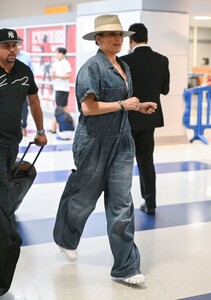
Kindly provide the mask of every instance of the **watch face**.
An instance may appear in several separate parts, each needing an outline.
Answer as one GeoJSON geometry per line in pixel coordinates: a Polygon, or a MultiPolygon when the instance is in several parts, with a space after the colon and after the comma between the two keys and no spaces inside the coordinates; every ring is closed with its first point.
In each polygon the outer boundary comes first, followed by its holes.
{"type": "Polygon", "coordinates": [[[41,129],[36,132],[39,134],[44,134],[45,132],[45,130],[43,129],[41,129]]]}

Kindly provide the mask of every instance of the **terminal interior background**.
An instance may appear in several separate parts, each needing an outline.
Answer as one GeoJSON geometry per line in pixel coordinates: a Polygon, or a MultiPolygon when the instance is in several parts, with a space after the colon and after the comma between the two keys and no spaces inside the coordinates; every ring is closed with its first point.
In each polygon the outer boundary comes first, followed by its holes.
{"type": "MultiPolygon", "coordinates": [[[[157,199],[158,207],[155,216],[149,216],[138,210],[142,201],[140,194],[136,161],[134,159],[134,165],[132,195],[134,200],[136,233],[135,240],[142,257],[142,271],[146,277],[146,286],[141,288],[132,288],[120,283],[113,282],[110,277],[112,258],[106,234],[106,226],[102,194],[93,214],[88,221],[79,248],[79,258],[77,263],[70,264],[60,255],[59,250],[53,241],[52,232],[59,200],[69,174],[74,165],[71,148],[73,140],[67,141],[57,140],[55,135],[49,132],[54,107],[53,96],[48,94],[50,84],[47,77],[45,95],[41,94],[42,84],[40,60],[42,55],[38,50],[31,53],[38,71],[37,81],[40,88],[40,97],[43,110],[48,142],[36,163],[37,176],[33,185],[16,213],[18,224],[23,240],[20,256],[10,291],[1,299],[6,300],[67,300],[71,299],[88,300],[106,299],[110,300],[126,299],[168,300],[185,299],[197,300],[211,299],[211,265],[210,256],[211,244],[210,240],[211,220],[211,145],[211,129],[206,129],[204,133],[209,144],[197,140],[192,143],[193,130],[185,128],[182,119],[185,108],[183,96],[184,89],[196,86],[207,86],[211,67],[211,20],[195,20],[194,16],[211,16],[211,1],[159,1],[148,0],[149,10],[142,9],[147,2],[133,0],[128,4],[118,0],[108,1],[65,1],[70,10],[67,14],[45,15],[45,8],[65,4],[57,0],[29,2],[24,0],[14,4],[13,0],[8,0],[0,12],[1,19],[0,23],[1,27],[13,27],[21,34],[31,32],[32,36],[38,32],[42,38],[47,30],[65,30],[69,37],[63,45],[69,48],[68,57],[74,68],[74,74],[70,83],[71,97],[69,105],[70,111],[77,121],[77,112],[74,101],[74,79],[80,64],[97,50],[93,45],[82,44],[81,37],[83,31],[90,28],[82,25],[92,26],[93,16],[106,12],[119,14],[126,28],[131,21],[131,15],[146,21],[149,28],[149,44],[156,50],[170,56],[170,62],[183,61],[184,65],[172,63],[172,93],[162,98],[166,123],[164,128],[157,130],[154,158],[157,175],[157,199]],[[171,45],[165,47],[169,42],[158,32],[169,27],[173,35],[181,29],[181,35],[188,38],[178,40],[177,53],[172,51],[171,45]],[[170,23],[168,16],[162,17],[162,13],[167,14],[164,7],[177,18],[170,23]],[[166,20],[167,24],[155,23],[157,16],[159,20],[166,20]],[[174,9],[178,3],[178,10],[174,9]],[[204,58],[210,62],[206,64],[204,58]],[[48,99],[42,99],[47,95],[48,99]]],[[[20,145],[20,156],[34,136],[35,127],[29,114],[28,135],[24,137],[20,145]]],[[[194,97],[192,105],[192,121],[196,122],[197,110],[197,99],[194,97]]],[[[38,149],[33,146],[26,159],[32,161],[38,149]]],[[[24,35],[26,50],[30,46],[25,42],[30,41],[29,36],[24,35]]],[[[123,51],[128,49],[127,40],[125,39],[123,51]]],[[[55,58],[53,50],[57,44],[53,44],[51,59],[55,58]]]]}

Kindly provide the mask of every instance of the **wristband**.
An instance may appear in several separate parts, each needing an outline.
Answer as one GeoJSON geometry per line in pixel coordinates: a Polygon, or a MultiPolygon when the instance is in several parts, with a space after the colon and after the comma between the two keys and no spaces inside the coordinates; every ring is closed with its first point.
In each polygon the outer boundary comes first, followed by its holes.
{"type": "Polygon", "coordinates": [[[45,134],[45,130],[43,129],[39,129],[38,131],[37,129],[37,134],[40,135],[44,135],[45,134]]]}

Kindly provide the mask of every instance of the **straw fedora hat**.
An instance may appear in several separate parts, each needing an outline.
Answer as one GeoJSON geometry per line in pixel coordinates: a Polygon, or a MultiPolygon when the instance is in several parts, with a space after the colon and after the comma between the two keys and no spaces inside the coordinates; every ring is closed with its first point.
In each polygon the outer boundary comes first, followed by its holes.
{"type": "Polygon", "coordinates": [[[105,32],[118,31],[122,32],[124,38],[131,35],[135,33],[132,31],[123,31],[123,29],[119,19],[117,15],[113,15],[109,14],[111,15],[102,15],[95,18],[94,23],[94,31],[86,34],[86,35],[83,36],[83,39],[88,40],[95,40],[95,36],[100,33],[105,32]]]}

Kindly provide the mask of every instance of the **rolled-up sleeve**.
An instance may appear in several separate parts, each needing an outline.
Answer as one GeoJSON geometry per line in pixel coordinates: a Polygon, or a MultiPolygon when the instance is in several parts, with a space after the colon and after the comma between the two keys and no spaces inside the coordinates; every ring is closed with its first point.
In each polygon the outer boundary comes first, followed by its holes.
{"type": "Polygon", "coordinates": [[[98,69],[96,65],[94,66],[88,65],[90,64],[85,64],[80,70],[78,74],[76,82],[77,99],[81,104],[90,92],[91,93],[95,94],[96,99],[99,100],[100,98],[101,91],[100,86],[100,74],[98,69]]]}

